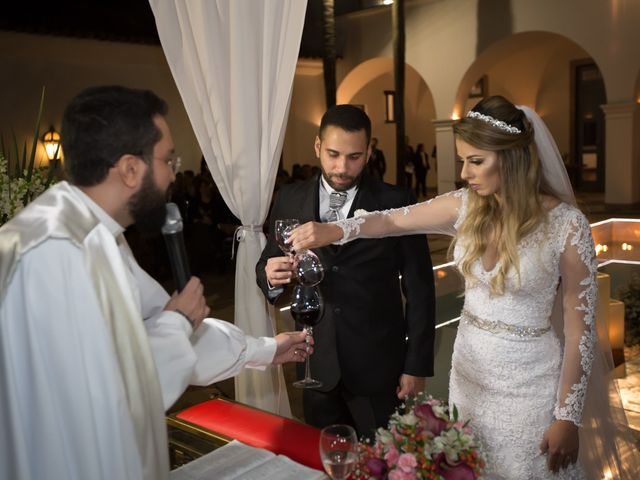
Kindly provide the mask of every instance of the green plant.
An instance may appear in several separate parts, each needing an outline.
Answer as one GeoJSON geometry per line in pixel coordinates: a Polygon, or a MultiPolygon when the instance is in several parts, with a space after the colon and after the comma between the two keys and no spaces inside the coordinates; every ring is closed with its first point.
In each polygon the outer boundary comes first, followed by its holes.
{"type": "Polygon", "coordinates": [[[627,287],[620,288],[618,298],[625,304],[625,345],[632,346],[640,343],[640,275],[634,273],[627,287]]]}
{"type": "Polygon", "coordinates": [[[36,166],[35,161],[38,142],[40,135],[40,126],[44,102],[45,92],[43,87],[31,147],[28,151],[26,140],[20,150],[18,146],[18,142],[14,132],[12,132],[13,147],[9,150],[5,145],[4,138],[0,137],[0,225],[4,224],[41,193],[54,181],[57,173],[55,168],[36,166]]]}

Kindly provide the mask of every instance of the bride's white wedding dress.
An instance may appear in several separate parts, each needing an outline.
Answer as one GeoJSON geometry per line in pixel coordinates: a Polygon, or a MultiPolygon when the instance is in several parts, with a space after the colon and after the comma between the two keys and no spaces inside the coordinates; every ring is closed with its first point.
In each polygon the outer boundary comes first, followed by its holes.
{"type": "MultiPolygon", "coordinates": [[[[464,307],[454,347],[450,383],[450,401],[457,406],[463,418],[470,418],[486,450],[489,468],[486,477],[504,479],[585,479],[581,466],[575,464],[555,475],[548,470],[546,456],[540,454],[540,445],[545,431],[555,419],[565,419],[580,425],[588,376],[590,372],[596,335],[594,317],[596,297],[596,271],[590,227],[582,212],[564,202],[548,212],[547,223],[541,225],[517,245],[520,261],[520,278],[512,268],[507,278],[504,295],[492,295],[488,284],[499,268],[499,263],[490,271],[486,271],[479,258],[471,268],[476,280],[466,282],[464,307]],[[563,345],[549,322],[561,276],[563,280],[565,310],[574,314],[564,316],[564,336],[569,339],[563,357],[563,345]]],[[[462,202],[456,226],[464,219],[466,192],[460,195],[462,202]]],[[[459,262],[464,248],[463,242],[458,242],[454,251],[454,261],[459,262]]]]}
{"type": "MultiPolygon", "coordinates": [[[[472,267],[473,279],[466,279],[465,302],[455,343],[450,380],[450,401],[455,404],[463,418],[469,418],[486,451],[488,462],[487,479],[528,480],[602,478],[604,468],[615,472],[612,478],[635,478],[633,471],[628,475],[621,470],[619,445],[611,438],[613,421],[609,412],[605,374],[597,367],[599,381],[597,389],[589,383],[593,360],[597,353],[595,315],[597,289],[594,251],[589,222],[578,209],[565,202],[548,211],[547,220],[519,243],[520,273],[513,270],[507,275],[504,295],[491,295],[489,282],[499,269],[499,264],[487,272],[480,258],[472,267]],[[591,404],[586,424],[581,430],[580,461],[555,475],[547,468],[547,456],[539,452],[544,432],[555,419],[564,419],[582,427],[586,390],[598,397],[599,405],[591,404]],[[563,302],[554,308],[555,300],[563,302]]],[[[455,234],[465,216],[468,191],[463,189],[414,206],[366,215],[337,222],[344,234],[341,244],[354,239],[423,233],[455,234]]],[[[459,239],[454,250],[454,261],[459,261],[465,247],[463,239],[459,239]]]]}

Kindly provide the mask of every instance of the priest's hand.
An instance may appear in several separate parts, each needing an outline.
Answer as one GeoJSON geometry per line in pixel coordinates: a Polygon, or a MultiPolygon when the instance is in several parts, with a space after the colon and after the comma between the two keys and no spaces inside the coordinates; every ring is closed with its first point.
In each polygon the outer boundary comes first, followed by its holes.
{"type": "Polygon", "coordinates": [[[272,257],[268,259],[265,268],[266,278],[270,286],[275,287],[288,284],[290,283],[293,276],[294,268],[294,261],[293,256],[281,256],[279,257],[272,257]]]}
{"type": "Polygon", "coordinates": [[[328,223],[308,222],[292,230],[286,243],[292,244],[294,252],[326,246],[343,238],[343,231],[340,227],[333,223],[328,223]]]}
{"type": "Polygon", "coordinates": [[[408,396],[414,396],[423,391],[424,391],[426,381],[424,377],[418,377],[406,374],[401,374],[399,385],[396,390],[398,398],[403,399],[408,396]]]}
{"type": "Polygon", "coordinates": [[[273,364],[280,364],[288,362],[301,362],[305,360],[307,356],[313,352],[313,338],[306,335],[306,332],[301,331],[299,332],[287,332],[276,335],[275,337],[277,345],[275,355],[272,361],[273,364]]]}
{"type": "Polygon", "coordinates": [[[210,309],[206,304],[206,300],[203,294],[204,288],[199,278],[193,276],[187,283],[181,292],[174,292],[170,300],[163,310],[171,311],[175,311],[185,316],[190,323],[194,332],[209,313],[210,309]]]}
{"type": "Polygon", "coordinates": [[[565,468],[577,461],[579,450],[579,428],[572,422],[564,420],[555,420],[547,429],[544,433],[540,448],[542,454],[547,453],[547,464],[550,471],[557,472],[561,469],[565,468]]]}

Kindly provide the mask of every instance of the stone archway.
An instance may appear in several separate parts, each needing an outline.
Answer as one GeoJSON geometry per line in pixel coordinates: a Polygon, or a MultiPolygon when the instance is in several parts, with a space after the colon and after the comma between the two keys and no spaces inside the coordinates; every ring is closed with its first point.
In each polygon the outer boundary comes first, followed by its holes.
{"type": "MultiPolygon", "coordinates": [[[[337,102],[363,105],[372,122],[373,136],[378,138],[380,148],[384,151],[387,166],[385,181],[395,184],[396,172],[395,145],[395,124],[385,122],[386,109],[384,92],[393,90],[393,59],[380,57],[365,61],[353,68],[340,83],[337,92],[337,102]]],[[[433,96],[428,86],[422,77],[411,65],[407,64],[405,72],[405,106],[406,132],[413,147],[420,143],[425,144],[425,151],[430,155],[435,144],[435,133],[432,121],[435,117],[435,106],[433,96]]],[[[436,185],[434,164],[427,178],[428,186],[434,190],[436,185]]]]}
{"type": "Polygon", "coordinates": [[[454,117],[464,115],[481,97],[470,96],[471,89],[480,78],[485,80],[483,96],[502,95],[517,104],[527,105],[536,109],[544,119],[555,138],[561,153],[565,159],[570,173],[577,183],[586,176],[587,168],[581,168],[586,158],[595,165],[591,170],[600,169],[600,183],[604,185],[605,156],[604,151],[604,118],[599,106],[606,103],[606,87],[596,63],[586,50],[567,37],[554,33],[534,31],[514,34],[494,43],[483,51],[469,67],[459,84],[454,107],[454,117]],[[578,84],[572,73],[578,64],[593,64],[601,83],[602,99],[590,108],[590,115],[598,118],[599,129],[597,138],[598,146],[593,147],[594,153],[588,155],[583,147],[582,136],[584,119],[579,117],[573,100],[575,96],[574,89],[578,84]]]}

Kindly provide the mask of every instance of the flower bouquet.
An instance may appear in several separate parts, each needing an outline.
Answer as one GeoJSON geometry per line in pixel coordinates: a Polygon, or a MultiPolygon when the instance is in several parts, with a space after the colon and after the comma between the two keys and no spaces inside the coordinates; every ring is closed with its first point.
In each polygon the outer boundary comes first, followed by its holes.
{"type": "Polygon", "coordinates": [[[426,394],[422,393],[414,398],[407,400],[390,419],[388,429],[378,429],[374,443],[360,443],[359,462],[349,478],[351,480],[372,479],[381,480],[407,480],[422,479],[445,480],[473,480],[479,477],[485,466],[485,462],[468,421],[459,421],[456,407],[450,413],[448,406],[426,394]]]}
{"type": "Polygon", "coordinates": [[[51,172],[41,168],[33,168],[31,173],[26,169],[18,173],[12,173],[9,168],[8,162],[5,158],[2,152],[0,152],[0,225],[4,224],[21,210],[32,200],[42,193],[52,181],[51,172]]]}

